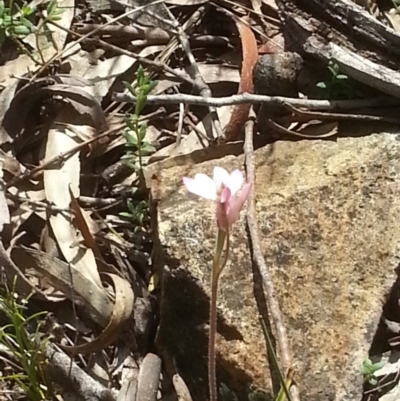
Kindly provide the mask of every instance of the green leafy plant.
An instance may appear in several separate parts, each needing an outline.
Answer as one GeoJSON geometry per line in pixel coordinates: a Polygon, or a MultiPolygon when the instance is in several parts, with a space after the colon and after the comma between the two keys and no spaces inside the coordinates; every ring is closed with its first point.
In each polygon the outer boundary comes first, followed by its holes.
{"type": "Polygon", "coordinates": [[[237,395],[231,390],[229,388],[226,384],[222,382],[219,387],[219,391],[220,401],[239,401],[237,395]]]}
{"type": "Polygon", "coordinates": [[[52,34],[47,24],[60,20],[64,10],[58,7],[57,0],[51,0],[41,14],[41,19],[36,27],[29,18],[37,11],[36,7],[32,7],[25,2],[21,8],[12,0],[5,1],[0,0],[0,47],[7,37],[14,41],[22,53],[27,54],[36,63],[38,60],[39,55],[43,64],[45,61],[41,51],[43,44],[39,40],[41,36],[46,36],[48,43],[52,41],[55,48],[57,47],[53,40],[52,34]],[[31,53],[31,50],[23,44],[20,40],[33,33],[35,36],[37,50],[39,54],[31,53]]]}
{"type": "Polygon", "coordinates": [[[44,338],[40,333],[41,324],[40,317],[47,312],[42,312],[34,314],[28,317],[24,317],[24,311],[27,300],[23,301],[19,304],[17,295],[14,291],[10,291],[5,295],[0,295],[0,308],[10,323],[0,328],[0,341],[13,355],[18,363],[18,369],[21,371],[12,374],[1,376],[0,380],[9,380],[15,382],[26,395],[29,400],[38,401],[48,399],[47,394],[47,388],[45,385],[45,376],[44,369],[45,355],[44,348],[48,338],[44,338]],[[31,332],[33,326],[35,329],[31,332]]]}
{"type": "Polygon", "coordinates": [[[342,97],[350,98],[354,97],[354,92],[352,86],[349,84],[347,75],[340,73],[340,69],[339,65],[335,63],[331,60],[328,64],[328,68],[330,77],[325,81],[317,82],[316,86],[321,89],[325,91],[325,97],[329,99],[344,98],[342,97]]]}
{"type": "Polygon", "coordinates": [[[271,338],[264,320],[260,316],[260,321],[262,329],[266,343],[268,352],[272,360],[273,367],[277,373],[279,378],[280,384],[280,388],[275,398],[275,401],[291,401],[290,389],[292,382],[292,378],[290,373],[285,376],[284,372],[282,372],[279,366],[277,358],[271,338]]]}
{"type": "MultiPolygon", "coordinates": [[[[45,60],[41,52],[41,45],[39,40],[41,36],[45,36],[51,40],[49,41],[53,41],[51,30],[48,28],[48,24],[50,24],[54,22],[59,21],[64,10],[58,7],[57,0],[51,0],[48,4],[45,11],[42,12],[42,18],[35,31],[36,41],[36,46],[42,62],[44,65],[45,60]]],[[[57,48],[57,45],[53,42],[54,47],[57,48]]]]}
{"type": "Polygon", "coordinates": [[[64,10],[58,7],[58,5],[57,0],[51,0],[47,6],[46,10],[45,21],[46,22],[48,22],[57,21],[61,19],[61,15],[64,11],[64,10]]]}
{"type": "Polygon", "coordinates": [[[368,358],[367,358],[363,361],[363,365],[360,371],[364,378],[364,381],[369,383],[374,386],[377,384],[378,380],[376,376],[375,377],[375,372],[380,369],[384,366],[384,362],[380,362],[374,363],[368,358]]]}
{"type": "Polygon", "coordinates": [[[13,40],[17,40],[26,36],[33,32],[36,28],[31,22],[28,17],[35,12],[35,8],[25,4],[20,8],[11,0],[9,0],[7,7],[4,0],[0,0],[0,47],[7,37],[13,40]],[[14,9],[18,9],[18,12],[14,14],[14,9]]]}
{"type": "MultiPolygon", "coordinates": [[[[135,231],[138,231],[143,224],[145,219],[149,214],[149,206],[147,201],[143,200],[136,202],[129,198],[127,202],[128,212],[121,212],[120,215],[138,224],[139,225],[135,227],[135,231]]],[[[134,189],[137,190],[137,188],[134,189]]]]}
{"type": "Polygon", "coordinates": [[[136,102],[134,112],[127,117],[126,122],[127,127],[124,131],[123,134],[127,142],[126,145],[128,149],[127,153],[124,158],[133,168],[139,172],[139,176],[143,178],[143,173],[145,166],[144,157],[155,150],[145,139],[147,128],[146,122],[140,122],[140,116],[146,104],[148,94],[154,89],[158,82],[156,81],[151,81],[145,74],[143,67],[139,66],[137,74],[136,84],[133,86],[126,82],[124,82],[125,87],[130,91],[132,95],[136,97],[136,102]]]}
{"type": "MultiPolygon", "coordinates": [[[[146,141],[147,123],[140,121],[141,114],[146,104],[147,98],[150,92],[154,89],[158,82],[150,80],[146,75],[142,66],[138,67],[136,83],[133,86],[126,81],[124,84],[131,94],[136,97],[136,102],[133,113],[129,114],[126,119],[126,128],[123,132],[126,143],[127,150],[123,158],[138,174],[139,182],[139,187],[132,188],[133,195],[141,188],[145,188],[144,179],[144,172],[146,165],[145,157],[155,150],[151,144],[146,141]]],[[[127,201],[128,212],[123,212],[119,215],[130,219],[142,225],[145,218],[148,214],[148,203],[144,201],[135,202],[131,199],[127,201]]],[[[138,230],[140,227],[136,227],[138,230]]]]}

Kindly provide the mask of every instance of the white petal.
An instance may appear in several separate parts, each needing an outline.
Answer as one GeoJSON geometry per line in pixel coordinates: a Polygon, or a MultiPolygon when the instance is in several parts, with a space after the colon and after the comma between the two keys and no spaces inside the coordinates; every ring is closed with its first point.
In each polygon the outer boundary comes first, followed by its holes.
{"type": "Polygon", "coordinates": [[[216,200],[216,186],[214,182],[211,178],[204,174],[199,173],[195,175],[194,179],[186,177],[183,178],[184,185],[185,185],[188,191],[194,194],[204,198],[212,200],[216,200]]]}
{"type": "Polygon", "coordinates": [[[226,184],[227,186],[231,191],[232,196],[236,194],[242,186],[244,181],[243,175],[241,171],[237,169],[236,168],[230,175],[228,180],[226,184]]]}
{"type": "Polygon", "coordinates": [[[229,174],[224,168],[216,166],[214,169],[213,178],[217,188],[220,188],[222,184],[227,185],[227,183],[229,179],[229,174]]]}

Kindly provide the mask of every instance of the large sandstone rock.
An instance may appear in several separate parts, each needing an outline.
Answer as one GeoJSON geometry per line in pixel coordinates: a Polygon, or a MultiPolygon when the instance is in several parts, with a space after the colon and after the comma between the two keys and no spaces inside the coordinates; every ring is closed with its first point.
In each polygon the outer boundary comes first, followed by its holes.
{"type": "MultiPolygon", "coordinates": [[[[257,174],[256,178],[257,214],[265,259],[273,277],[295,362],[296,378],[303,399],[310,401],[359,399],[362,391],[362,379],[359,370],[368,352],[379,322],[384,302],[396,278],[395,270],[399,262],[400,226],[400,135],[382,133],[358,138],[340,138],[335,141],[278,142],[256,151],[257,174]]],[[[197,172],[211,173],[215,164],[229,169],[242,168],[243,157],[229,156],[221,160],[208,162],[192,167],[178,167],[165,170],[159,177],[159,238],[164,247],[165,265],[160,329],[158,337],[160,348],[171,360],[189,386],[195,401],[207,400],[207,339],[209,275],[215,238],[214,204],[188,194],[182,184],[182,176],[192,176],[197,172]]],[[[218,378],[243,398],[250,385],[271,394],[271,381],[259,317],[267,314],[258,275],[253,273],[243,214],[232,233],[230,261],[221,279],[219,301],[218,378]]]]}

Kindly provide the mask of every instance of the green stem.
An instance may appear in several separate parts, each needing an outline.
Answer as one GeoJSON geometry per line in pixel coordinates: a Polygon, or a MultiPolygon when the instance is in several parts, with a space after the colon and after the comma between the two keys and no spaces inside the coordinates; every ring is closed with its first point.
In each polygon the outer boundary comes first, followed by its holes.
{"type": "Polygon", "coordinates": [[[45,64],[45,60],[42,52],[40,47],[39,38],[40,32],[46,21],[46,20],[44,17],[41,22],[39,24],[34,34],[35,36],[36,45],[38,53],[40,57],[43,66],[45,64]]]}
{"type": "Polygon", "coordinates": [[[229,253],[229,232],[225,232],[219,229],[218,233],[215,252],[213,262],[211,277],[210,313],[209,330],[208,368],[210,401],[217,401],[216,367],[216,343],[217,315],[217,304],[218,284],[220,275],[227,262],[229,253]],[[225,251],[222,260],[222,255],[225,242],[226,241],[225,251]]]}
{"type": "MultiPolygon", "coordinates": [[[[142,140],[140,134],[140,129],[139,116],[141,112],[140,108],[138,107],[139,103],[140,102],[137,102],[135,108],[135,113],[137,117],[135,125],[137,141],[137,152],[139,163],[139,180],[141,189],[145,185],[144,181],[143,163],[142,156],[142,140]]],[[[138,95],[137,93],[138,98],[140,98],[144,95],[139,87],[138,95]]]]}

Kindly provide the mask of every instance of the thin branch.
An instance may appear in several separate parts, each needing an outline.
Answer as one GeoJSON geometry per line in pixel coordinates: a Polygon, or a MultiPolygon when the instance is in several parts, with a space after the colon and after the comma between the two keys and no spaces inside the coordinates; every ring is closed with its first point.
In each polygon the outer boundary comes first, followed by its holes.
{"type": "MultiPolygon", "coordinates": [[[[79,39],[75,42],[69,43],[63,50],[59,51],[48,60],[46,62],[34,75],[31,80],[41,75],[43,72],[54,60],[59,59],[68,52],[72,50],[74,47],[85,39],[96,34],[101,28],[99,27],[98,29],[88,33],[85,35],[78,35],[79,39]]],[[[155,1],[128,11],[123,14],[116,17],[105,23],[102,27],[111,25],[116,22],[128,16],[136,13],[153,5],[163,3],[163,0],[155,0],[155,1]]],[[[56,26],[60,29],[66,29],[57,24],[52,21],[48,21],[48,23],[51,23],[56,26]]],[[[73,31],[67,30],[68,32],[73,33],[73,31]]]]}
{"type": "MultiPolygon", "coordinates": [[[[186,103],[201,106],[211,106],[220,107],[230,105],[244,104],[246,103],[257,104],[262,103],[277,106],[282,106],[291,105],[297,107],[304,107],[310,110],[331,110],[335,109],[340,110],[370,107],[381,107],[399,105],[399,100],[391,97],[385,96],[371,98],[350,100],[316,100],[308,99],[290,98],[279,96],[271,96],[243,93],[243,94],[217,98],[213,97],[205,97],[185,94],[165,95],[148,96],[146,103],[153,105],[186,103]]],[[[119,93],[113,94],[113,100],[128,103],[136,103],[136,98],[130,95],[119,93]]]]}
{"type": "Polygon", "coordinates": [[[196,86],[196,82],[180,71],[172,68],[168,66],[162,62],[153,60],[143,57],[138,54],[108,43],[100,39],[96,38],[88,38],[96,32],[96,29],[90,33],[85,35],[81,35],[71,30],[64,27],[53,21],[49,21],[49,23],[60,29],[64,30],[70,34],[74,37],[78,38],[77,42],[81,42],[94,45],[103,48],[103,49],[112,51],[118,54],[122,54],[136,59],[140,63],[154,68],[159,70],[163,70],[169,73],[174,76],[181,81],[196,86]]]}
{"type": "MultiPolygon", "coordinates": [[[[140,46],[162,44],[167,44],[173,36],[173,34],[160,28],[139,28],[131,26],[123,26],[119,25],[115,26],[108,26],[104,27],[99,24],[94,24],[78,23],[74,25],[75,32],[82,35],[90,32],[95,29],[99,29],[96,36],[108,36],[110,40],[117,39],[122,41],[131,40],[135,40],[135,45],[140,46]],[[142,42],[138,42],[138,40],[142,40],[142,42]]],[[[192,36],[189,39],[192,46],[207,47],[215,46],[224,47],[237,42],[236,38],[229,38],[224,36],[208,35],[202,35],[192,36]]]]}
{"type": "Polygon", "coordinates": [[[380,121],[391,122],[396,124],[400,123],[400,117],[391,117],[375,115],[361,114],[343,114],[337,113],[309,111],[305,110],[298,109],[290,104],[286,104],[287,109],[293,113],[296,116],[297,120],[302,118],[303,120],[308,121],[312,118],[322,120],[347,120],[380,121]]]}
{"type": "MultiPolygon", "coordinates": [[[[283,322],[279,304],[276,298],[274,285],[264,258],[260,243],[259,230],[256,217],[255,196],[255,169],[253,140],[254,118],[254,111],[250,110],[250,118],[246,125],[245,132],[245,142],[244,147],[247,181],[251,184],[251,188],[248,200],[247,214],[246,217],[253,254],[253,261],[259,271],[262,281],[272,319],[277,333],[277,339],[279,346],[284,375],[292,365],[292,361],[285,327],[283,322]]],[[[293,401],[298,401],[299,399],[296,388],[293,395],[293,401]]]]}
{"type": "Polygon", "coordinates": [[[16,275],[22,280],[18,280],[16,289],[19,294],[24,296],[28,296],[32,291],[36,293],[42,295],[43,299],[47,299],[47,296],[38,288],[28,280],[24,273],[14,262],[9,255],[4,247],[3,243],[0,239],[0,265],[2,269],[2,273],[4,273],[6,277],[8,286],[12,288],[16,275]]]}
{"type": "MultiPolygon", "coordinates": [[[[196,82],[196,86],[199,92],[202,97],[211,97],[212,93],[209,87],[204,80],[201,74],[194,56],[191,50],[188,36],[184,29],[185,28],[178,28],[178,38],[190,64],[188,71],[192,79],[196,82]]],[[[222,131],[220,123],[217,112],[215,107],[209,104],[209,112],[211,116],[212,124],[214,129],[211,133],[210,139],[222,138],[222,131]],[[215,131],[216,138],[212,135],[215,131]]],[[[194,13],[190,19],[193,21],[197,21],[201,19],[205,13],[207,8],[204,6],[202,6],[194,13]]]]}

